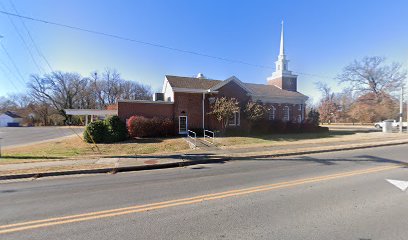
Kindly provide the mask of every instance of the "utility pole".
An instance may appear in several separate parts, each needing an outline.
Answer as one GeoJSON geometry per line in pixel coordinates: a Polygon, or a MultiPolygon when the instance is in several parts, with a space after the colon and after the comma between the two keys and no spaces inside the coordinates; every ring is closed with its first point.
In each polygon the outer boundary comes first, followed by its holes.
{"type": "Polygon", "coordinates": [[[403,127],[403,87],[401,87],[400,103],[400,111],[399,115],[400,113],[399,124],[399,132],[402,133],[403,127]]]}

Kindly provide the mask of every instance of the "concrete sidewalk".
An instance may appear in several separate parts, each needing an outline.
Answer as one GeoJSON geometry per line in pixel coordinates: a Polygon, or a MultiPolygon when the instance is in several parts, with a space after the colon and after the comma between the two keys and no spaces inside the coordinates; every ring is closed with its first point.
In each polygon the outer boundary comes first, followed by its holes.
{"type": "Polygon", "coordinates": [[[330,141],[323,143],[299,143],[277,144],[272,146],[250,147],[223,149],[212,146],[207,148],[203,146],[183,154],[125,156],[121,157],[93,159],[52,161],[10,164],[0,165],[0,180],[9,179],[26,178],[75,174],[98,173],[102,173],[143,170],[185,166],[189,165],[237,160],[261,159],[267,157],[275,157],[334,151],[350,150],[354,149],[403,144],[408,144],[408,137],[401,135],[395,135],[395,137],[389,137],[381,141],[377,138],[373,139],[361,139],[357,142],[353,143],[342,140],[336,141],[330,141]]]}

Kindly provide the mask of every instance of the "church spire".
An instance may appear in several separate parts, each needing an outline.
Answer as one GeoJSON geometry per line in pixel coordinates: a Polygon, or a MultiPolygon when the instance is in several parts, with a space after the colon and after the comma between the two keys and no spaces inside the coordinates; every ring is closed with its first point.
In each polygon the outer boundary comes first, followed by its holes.
{"type": "Polygon", "coordinates": [[[286,55],[285,54],[284,47],[284,21],[282,20],[281,36],[280,45],[280,51],[279,55],[282,56],[286,55]]]}
{"type": "Polygon", "coordinates": [[[275,70],[270,77],[267,78],[268,82],[268,84],[273,85],[274,85],[279,88],[282,89],[290,91],[297,91],[297,75],[291,74],[293,73],[289,70],[288,63],[289,62],[286,58],[284,44],[284,24],[283,20],[282,20],[280,44],[280,48],[278,58],[276,62],[275,63],[276,68],[275,70]]]}
{"type": "Polygon", "coordinates": [[[278,59],[275,63],[276,66],[275,75],[278,74],[282,75],[282,74],[286,73],[290,73],[290,71],[288,69],[288,61],[286,58],[284,44],[284,23],[282,19],[281,35],[280,44],[280,49],[278,59]]]}

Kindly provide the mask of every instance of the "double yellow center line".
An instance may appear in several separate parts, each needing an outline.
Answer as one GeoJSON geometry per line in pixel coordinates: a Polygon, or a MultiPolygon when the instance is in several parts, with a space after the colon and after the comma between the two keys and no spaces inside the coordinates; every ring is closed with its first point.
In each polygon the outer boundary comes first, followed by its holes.
{"type": "Polygon", "coordinates": [[[389,165],[361,170],[352,171],[322,176],[283,182],[263,185],[247,188],[239,189],[216,193],[196,196],[194,197],[178,199],[154,203],[127,207],[101,211],[52,218],[23,222],[4,225],[0,225],[0,234],[3,234],[46,227],[64,224],[86,221],[123,215],[127,214],[143,212],[151,210],[155,210],[172,207],[191,204],[237,196],[253,193],[269,191],[284,188],[296,186],[304,184],[313,183],[352,176],[365,174],[400,168],[400,165],[389,165]]]}

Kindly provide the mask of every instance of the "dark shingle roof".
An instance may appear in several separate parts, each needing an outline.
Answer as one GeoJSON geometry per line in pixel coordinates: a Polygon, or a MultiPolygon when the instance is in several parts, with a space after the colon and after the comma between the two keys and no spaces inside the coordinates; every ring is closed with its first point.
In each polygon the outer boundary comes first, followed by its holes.
{"type": "Polygon", "coordinates": [[[186,77],[174,76],[166,75],[166,77],[172,87],[179,88],[198,89],[202,89],[204,90],[209,89],[222,81],[219,80],[215,80],[203,79],[191,77],[186,77]]]}
{"type": "Polygon", "coordinates": [[[298,92],[290,91],[281,89],[273,85],[258,84],[248,83],[244,83],[246,87],[250,89],[255,95],[273,97],[306,97],[306,96],[298,92]]]}
{"type": "MultiPolygon", "coordinates": [[[[166,75],[166,77],[170,84],[174,88],[179,88],[196,89],[205,90],[209,89],[213,87],[223,81],[219,80],[202,79],[193,77],[185,77],[166,75]]],[[[273,85],[258,84],[248,83],[242,83],[256,95],[268,97],[306,97],[306,96],[298,92],[283,90],[273,85]]]]}
{"type": "Polygon", "coordinates": [[[15,118],[22,118],[22,117],[10,111],[6,111],[5,113],[4,111],[4,114],[10,117],[15,118]]]}

